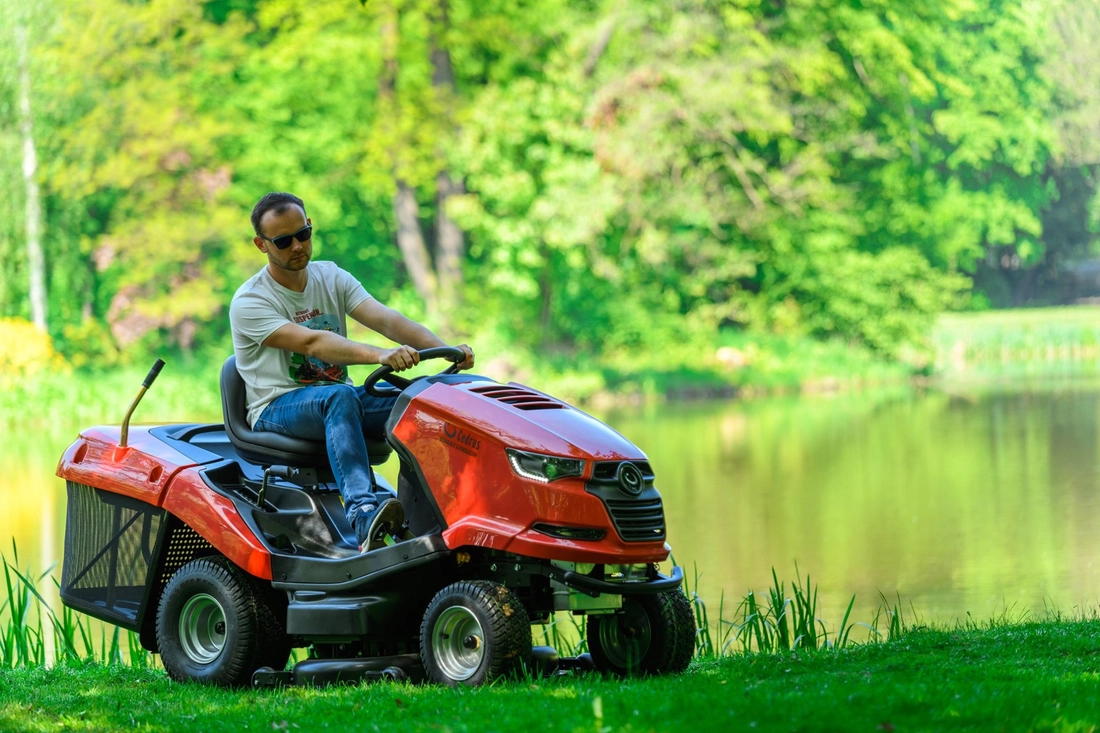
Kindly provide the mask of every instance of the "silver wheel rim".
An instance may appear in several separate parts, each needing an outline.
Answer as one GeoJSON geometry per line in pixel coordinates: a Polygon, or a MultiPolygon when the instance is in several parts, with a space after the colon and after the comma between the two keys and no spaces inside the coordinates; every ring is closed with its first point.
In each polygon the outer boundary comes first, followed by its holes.
{"type": "Polygon", "coordinates": [[[460,606],[453,606],[442,612],[434,625],[432,635],[432,651],[438,666],[448,678],[457,681],[467,680],[475,674],[482,663],[485,654],[484,633],[481,625],[471,610],[460,606]]]}
{"type": "Polygon", "coordinates": [[[200,664],[207,664],[217,659],[224,649],[225,641],[226,615],[222,606],[214,597],[207,594],[196,594],[185,603],[180,613],[179,624],[180,643],[186,655],[193,661],[200,664]]]}
{"type": "Polygon", "coordinates": [[[633,670],[637,668],[648,650],[652,639],[652,630],[648,616],[636,608],[634,613],[626,612],[602,618],[598,630],[598,637],[605,655],[611,663],[623,669],[633,670]]]}

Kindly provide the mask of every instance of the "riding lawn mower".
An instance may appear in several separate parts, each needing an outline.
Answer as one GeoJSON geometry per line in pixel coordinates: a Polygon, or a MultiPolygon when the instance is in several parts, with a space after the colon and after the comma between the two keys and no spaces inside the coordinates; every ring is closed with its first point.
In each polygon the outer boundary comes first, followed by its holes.
{"type": "MultiPolygon", "coordinates": [[[[553,673],[592,669],[618,675],[675,673],[685,670],[694,652],[696,630],[692,605],[681,589],[680,567],[664,576],[657,565],[669,557],[662,501],[646,454],[614,430],[580,410],[533,388],[449,369],[410,381],[381,366],[363,383],[370,394],[399,395],[380,442],[368,442],[369,462],[376,467],[395,452],[400,462],[396,490],[408,522],[401,540],[362,554],[336,488],[323,441],[253,431],[245,420],[245,387],[231,356],[221,368],[222,422],[129,426],[130,416],[164,364],[157,360],[120,425],[86,428],[60,459],[58,475],[67,481],[68,502],[61,598],[67,606],[137,633],[143,648],[159,654],[170,678],[228,686],[334,683],[387,678],[472,686],[524,670],[553,673]],[[587,653],[569,659],[533,643],[532,624],[549,623],[557,611],[586,616],[587,653]],[[308,657],[286,669],[293,648],[308,648],[308,657]]],[[[421,351],[421,359],[461,360],[463,352],[447,347],[421,351]]],[[[377,487],[395,489],[376,472],[377,487]]]]}

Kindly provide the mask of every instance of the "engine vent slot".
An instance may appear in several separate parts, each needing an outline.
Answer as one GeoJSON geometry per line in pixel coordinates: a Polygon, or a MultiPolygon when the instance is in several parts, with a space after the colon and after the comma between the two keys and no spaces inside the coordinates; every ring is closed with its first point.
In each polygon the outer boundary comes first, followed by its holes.
{"type": "Polygon", "coordinates": [[[496,400],[522,410],[537,410],[564,409],[565,405],[561,402],[532,391],[507,385],[499,385],[495,384],[471,388],[470,391],[496,400]]]}

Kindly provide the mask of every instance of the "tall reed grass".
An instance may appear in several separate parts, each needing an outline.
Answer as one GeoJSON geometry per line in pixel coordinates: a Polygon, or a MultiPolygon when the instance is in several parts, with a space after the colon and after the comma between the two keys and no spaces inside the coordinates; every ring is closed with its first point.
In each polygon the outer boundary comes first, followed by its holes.
{"type": "MultiPolygon", "coordinates": [[[[697,626],[695,656],[701,659],[737,654],[771,654],[794,651],[812,651],[846,648],[857,643],[871,643],[897,639],[914,628],[915,611],[907,618],[902,609],[900,595],[893,604],[880,593],[881,602],[870,623],[851,621],[851,614],[855,604],[855,595],[851,598],[836,630],[832,632],[818,612],[818,589],[809,575],[789,582],[780,581],[772,568],[773,585],[762,592],[749,591],[732,610],[731,617],[727,619],[725,593],[720,595],[716,616],[712,616],[707,605],[697,592],[700,574],[696,565],[692,579],[685,578],[683,591],[691,601],[697,626]],[[854,639],[852,633],[858,628],[865,632],[861,640],[854,639]]],[[[541,625],[535,634],[536,642],[553,647],[564,655],[574,656],[587,651],[586,618],[560,612],[549,623],[541,625]]]]}
{"type": "MultiPolygon", "coordinates": [[[[852,622],[851,615],[855,602],[855,594],[850,600],[836,630],[830,634],[827,624],[818,614],[818,589],[808,574],[801,580],[796,567],[796,579],[789,583],[780,580],[773,567],[772,572],[772,586],[761,593],[750,590],[733,609],[732,618],[726,619],[724,592],[720,597],[717,617],[713,622],[703,600],[686,580],[684,589],[694,606],[697,629],[696,657],[716,657],[734,653],[749,654],[757,653],[772,654],[797,650],[811,651],[846,648],[856,642],[851,635],[858,626],[866,631],[865,643],[897,639],[911,629],[900,609],[901,600],[892,605],[880,594],[882,601],[871,623],[852,622]]],[[[694,587],[698,587],[699,572],[695,568],[694,587]]]]}
{"type": "Polygon", "coordinates": [[[36,578],[28,568],[20,570],[17,545],[12,541],[12,560],[0,553],[5,583],[6,597],[0,601],[0,666],[7,668],[89,663],[122,664],[144,668],[154,664],[154,657],[141,646],[136,634],[114,626],[108,634],[107,626],[64,606],[58,615],[44,596],[40,586],[48,579],[56,589],[60,586],[52,574],[54,565],[36,578]]]}
{"type": "MultiPolygon", "coordinates": [[[[697,590],[700,571],[696,568],[693,582],[685,582],[683,591],[691,601],[696,616],[696,658],[711,658],[734,654],[764,654],[846,648],[853,643],[852,630],[858,626],[867,629],[867,642],[891,640],[904,636],[913,626],[902,613],[900,596],[893,605],[880,593],[882,603],[870,624],[856,624],[849,619],[856,597],[851,599],[837,629],[832,634],[818,614],[818,589],[808,574],[789,583],[781,581],[773,568],[773,585],[762,593],[751,591],[733,609],[732,618],[726,619],[724,593],[713,620],[697,590]]],[[[144,668],[158,664],[155,656],[144,649],[135,633],[100,622],[64,606],[56,613],[42,591],[43,584],[52,583],[56,591],[60,586],[52,574],[54,565],[36,577],[28,568],[20,569],[18,550],[13,541],[11,560],[0,552],[7,597],[0,599],[0,668],[96,663],[144,668]]],[[[562,612],[535,630],[534,641],[558,650],[564,656],[576,656],[587,651],[586,618],[562,612]]]]}
{"type": "Polygon", "coordinates": [[[1093,306],[1003,310],[974,313],[943,314],[937,321],[931,339],[936,354],[935,371],[941,374],[955,374],[1011,371],[1023,369],[1029,371],[1063,370],[1070,365],[1092,365],[1100,360],[1100,308],[1093,306]]]}

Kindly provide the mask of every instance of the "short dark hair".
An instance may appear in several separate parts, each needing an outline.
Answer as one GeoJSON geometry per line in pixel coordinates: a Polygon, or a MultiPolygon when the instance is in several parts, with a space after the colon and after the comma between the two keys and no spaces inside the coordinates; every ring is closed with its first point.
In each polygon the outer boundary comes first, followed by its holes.
{"type": "Polygon", "coordinates": [[[260,225],[261,220],[268,211],[274,210],[277,215],[285,211],[291,206],[295,205],[301,208],[305,214],[304,202],[298,197],[292,194],[284,192],[273,192],[265,195],[257,202],[251,214],[251,223],[257,235],[262,236],[260,225]]]}

